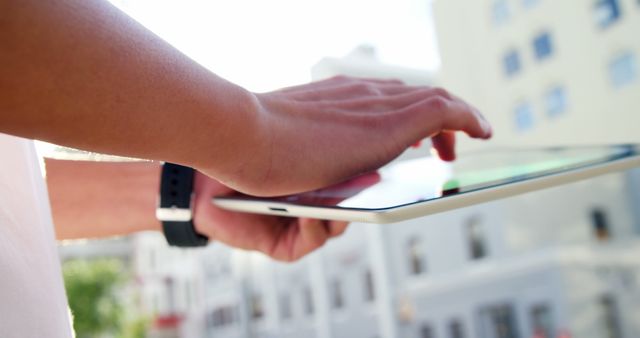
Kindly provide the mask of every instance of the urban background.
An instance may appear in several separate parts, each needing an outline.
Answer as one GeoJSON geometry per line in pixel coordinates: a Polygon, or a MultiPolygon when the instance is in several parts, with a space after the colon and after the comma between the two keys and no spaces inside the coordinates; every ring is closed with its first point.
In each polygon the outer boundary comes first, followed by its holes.
{"type": "MultiPolygon", "coordinates": [[[[66,283],[78,337],[226,337],[503,338],[640,338],[640,171],[630,171],[395,224],[381,225],[353,223],[343,236],[330,242],[322,249],[294,263],[279,263],[257,253],[235,250],[215,242],[202,249],[182,250],[168,247],[161,233],[140,233],[126,238],[59,243],[66,283]]],[[[302,75],[316,80],[340,74],[364,77],[396,78],[412,84],[444,87],[480,108],[496,129],[494,139],[487,144],[460,139],[461,154],[478,148],[640,142],[640,0],[423,0],[424,6],[406,7],[409,11],[424,10],[416,17],[426,25],[409,35],[400,33],[385,40],[354,42],[346,56],[318,58],[302,75]],[[431,58],[421,65],[412,55],[394,60],[393,48],[401,48],[406,55],[415,47],[419,57],[431,58]],[[408,41],[384,44],[395,39],[408,41]]],[[[407,152],[398,161],[428,154],[428,142],[407,152]]],[[[115,1],[120,8],[140,11],[143,0],[115,1]]],[[[367,2],[357,1],[356,13],[367,16],[367,2]]],[[[297,49],[300,39],[287,36],[288,49],[297,49]]],[[[229,71],[240,83],[246,78],[229,71]]],[[[380,9],[380,1],[373,1],[370,6],[380,9]]],[[[254,87],[269,88],[261,81],[254,87]]],[[[382,26],[395,22],[377,21],[382,26]]],[[[286,81],[299,75],[285,75],[286,81]]]]}

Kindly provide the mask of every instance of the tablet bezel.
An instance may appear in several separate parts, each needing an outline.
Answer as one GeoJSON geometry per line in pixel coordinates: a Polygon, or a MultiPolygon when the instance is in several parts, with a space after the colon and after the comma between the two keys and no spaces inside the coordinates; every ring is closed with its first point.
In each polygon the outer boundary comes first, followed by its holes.
{"type": "MultiPolygon", "coordinates": [[[[335,220],[385,224],[420,217],[529,192],[578,181],[613,172],[625,170],[640,166],[640,158],[637,145],[611,145],[610,147],[624,147],[629,149],[625,154],[613,155],[606,159],[587,162],[578,166],[558,171],[556,169],[539,172],[533,177],[528,177],[515,181],[511,179],[488,182],[478,187],[469,186],[463,191],[452,193],[443,192],[443,196],[433,198],[390,207],[370,209],[348,207],[311,205],[264,198],[256,198],[248,196],[225,196],[213,198],[213,203],[222,208],[237,211],[272,215],[296,217],[306,217],[335,220]]],[[[527,149],[530,150],[545,150],[552,151],[564,148],[555,147],[544,149],[527,149]]],[[[563,149],[579,149],[587,147],[567,147],[563,149]]]]}

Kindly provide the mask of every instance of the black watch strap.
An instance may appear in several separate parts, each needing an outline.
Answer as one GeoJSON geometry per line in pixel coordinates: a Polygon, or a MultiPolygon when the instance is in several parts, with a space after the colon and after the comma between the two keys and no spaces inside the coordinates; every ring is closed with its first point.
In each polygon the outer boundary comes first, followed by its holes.
{"type": "Polygon", "coordinates": [[[162,169],[160,189],[160,199],[158,208],[156,213],[158,218],[162,223],[164,233],[167,240],[170,245],[184,247],[205,246],[208,242],[208,238],[205,236],[196,232],[193,222],[192,213],[192,200],[194,177],[194,170],[191,168],[171,163],[164,163],[162,169]]]}

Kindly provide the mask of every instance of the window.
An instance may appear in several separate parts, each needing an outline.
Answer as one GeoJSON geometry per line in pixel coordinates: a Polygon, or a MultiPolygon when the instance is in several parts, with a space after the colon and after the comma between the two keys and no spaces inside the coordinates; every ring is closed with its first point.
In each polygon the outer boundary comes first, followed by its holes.
{"type": "Polygon", "coordinates": [[[510,10],[508,4],[506,0],[494,0],[492,7],[492,20],[495,25],[499,25],[503,24],[507,22],[510,16],[510,10]]]}
{"type": "Polygon", "coordinates": [[[554,329],[552,316],[550,307],[546,304],[539,304],[533,306],[530,310],[530,316],[532,331],[531,337],[553,337],[554,329]]]}
{"type": "Polygon", "coordinates": [[[457,319],[456,319],[449,321],[448,330],[448,337],[451,338],[464,338],[465,334],[463,325],[461,321],[457,319]]]}
{"type": "Polygon", "coordinates": [[[365,296],[365,301],[370,302],[374,301],[375,299],[375,292],[373,276],[372,272],[370,268],[367,268],[364,274],[365,293],[364,298],[365,296]]]}
{"type": "Polygon", "coordinates": [[[504,71],[506,76],[513,76],[519,72],[521,68],[519,53],[515,50],[511,50],[507,52],[503,59],[503,65],[504,71]]]}
{"type": "Polygon", "coordinates": [[[590,215],[592,224],[596,237],[600,241],[607,241],[610,237],[610,228],[608,218],[605,210],[601,208],[595,208],[591,210],[590,215]]]}
{"type": "Polygon", "coordinates": [[[629,52],[616,57],[612,60],[609,66],[609,72],[611,81],[614,87],[618,88],[623,87],[631,83],[636,79],[637,75],[637,67],[635,58],[633,54],[629,52]]]}
{"type": "Polygon", "coordinates": [[[410,275],[418,275],[424,273],[426,269],[424,259],[424,250],[422,242],[418,237],[413,237],[409,239],[408,246],[409,269],[410,275]]]}
{"type": "Polygon", "coordinates": [[[304,308],[305,314],[310,315],[314,314],[314,305],[312,291],[310,287],[306,286],[303,290],[303,294],[304,308]]]}
{"type": "Polygon", "coordinates": [[[552,55],[553,51],[552,39],[551,38],[550,33],[546,32],[539,35],[534,38],[533,43],[535,54],[536,60],[543,60],[548,58],[552,55]]]}
{"type": "Polygon", "coordinates": [[[188,308],[191,306],[192,302],[193,301],[191,296],[192,294],[191,289],[191,285],[190,281],[187,280],[183,285],[184,298],[185,302],[185,307],[188,308]]]}
{"type": "Polygon", "coordinates": [[[336,279],[332,281],[331,286],[331,302],[332,308],[337,309],[343,308],[344,306],[344,299],[343,295],[342,284],[339,280],[336,279]]]}
{"type": "Polygon", "coordinates": [[[207,319],[207,323],[209,327],[218,328],[234,324],[236,320],[236,310],[235,306],[223,306],[216,309],[212,311],[210,316],[207,319]]]}
{"type": "Polygon", "coordinates": [[[423,324],[420,326],[419,333],[419,337],[422,338],[435,338],[435,334],[433,328],[430,324],[423,324]]]}
{"type": "Polygon", "coordinates": [[[481,219],[477,216],[473,216],[468,220],[466,224],[467,238],[470,257],[472,259],[479,259],[484,257],[487,255],[485,243],[485,238],[482,225],[481,219]]]}
{"type": "Polygon", "coordinates": [[[617,308],[617,302],[615,298],[611,295],[605,295],[600,298],[598,302],[600,315],[600,321],[599,326],[604,330],[600,336],[603,338],[622,338],[620,320],[619,314],[617,308]]]}
{"type": "Polygon", "coordinates": [[[521,132],[527,131],[533,128],[534,124],[533,110],[530,104],[525,102],[518,105],[515,109],[515,121],[516,129],[521,132]]]}
{"type": "Polygon", "coordinates": [[[263,303],[262,296],[258,294],[253,294],[251,298],[251,315],[252,319],[257,320],[262,319],[264,316],[264,308],[263,303]]]}
{"type": "Polygon", "coordinates": [[[567,96],[564,87],[556,86],[547,91],[544,98],[547,116],[552,117],[552,118],[560,115],[566,111],[567,107],[567,96]]]}
{"type": "Polygon", "coordinates": [[[176,284],[175,280],[171,277],[166,277],[164,280],[165,287],[166,293],[167,304],[168,304],[167,308],[167,312],[170,314],[176,314],[176,297],[178,296],[176,290],[176,284]]]}
{"type": "Polygon", "coordinates": [[[291,319],[292,317],[292,302],[290,294],[289,294],[285,292],[281,295],[280,300],[280,306],[281,318],[284,319],[291,319]]]}
{"type": "Polygon", "coordinates": [[[620,18],[621,14],[619,0],[595,0],[594,5],[594,18],[598,26],[602,28],[605,28],[615,22],[620,18]]]}
{"type": "Polygon", "coordinates": [[[481,337],[488,338],[519,338],[515,312],[513,306],[509,304],[501,304],[503,305],[491,306],[482,308],[479,313],[481,337]]]}
{"type": "Polygon", "coordinates": [[[532,8],[536,6],[541,1],[537,0],[522,0],[522,3],[525,8],[532,8]]]}

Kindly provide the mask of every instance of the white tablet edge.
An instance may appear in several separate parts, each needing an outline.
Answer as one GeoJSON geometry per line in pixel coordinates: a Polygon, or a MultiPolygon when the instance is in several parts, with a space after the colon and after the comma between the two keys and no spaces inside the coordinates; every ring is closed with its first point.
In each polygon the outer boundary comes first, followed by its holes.
{"type": "Polygon", "coordinates": [[[640,167],[640,156],[633,156],[604,163],[544,176],[463,193],[412,204],[384,209],[354,209],[335,207],[309,206],[290,204],[284,202],[272,201],[241,200],[222,197],[213,197],[213,203],[222,208],[235,211],[282,216],[301,217],[369,223],[386,224],[421,217],[446,211],[504,198],[516,195],[578,181],[613,172],[622,171],[636,167],[640,167]]]}

